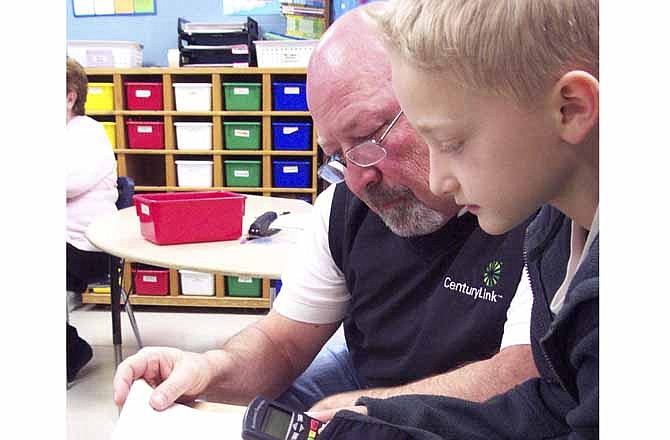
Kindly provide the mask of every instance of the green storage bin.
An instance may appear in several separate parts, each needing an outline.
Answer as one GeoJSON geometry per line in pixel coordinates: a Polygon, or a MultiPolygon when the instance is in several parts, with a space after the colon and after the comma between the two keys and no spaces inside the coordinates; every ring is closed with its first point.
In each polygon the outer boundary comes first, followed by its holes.
{"type": "Polygon", "coordinates": [[[230,110],[253,111],[261,110],[261,83],[240,83],[234,82],[232,83],[223,83],[225,100],[225,110],[230,110]]]}
{"type": "Polygon", "coordinates": [[[225,148],[229,150],[259,150],[261,147],[261,122],[232,122],[224,121],[225,148]]]}
{"type": "Polygon", "coordinates": [[[261,279],[259,278],[246,277],[226,276],[226,280],[227,296],[236,297],[261,297],[261,279]]]}
{"type": "Polygon", "coordinates": [[[225,160],[226,186],[233,187],[261,187],[261,160],[225,160]]]}

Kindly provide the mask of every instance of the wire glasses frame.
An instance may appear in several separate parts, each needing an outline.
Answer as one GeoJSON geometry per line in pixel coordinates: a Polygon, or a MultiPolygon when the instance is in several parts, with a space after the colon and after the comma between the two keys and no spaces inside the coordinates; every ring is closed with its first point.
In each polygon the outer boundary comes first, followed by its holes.
{"type": "Polygon", "coordinates": [[[387,127],[378,140],[370,139],[356,145],[348,150],[344,154],[344,158],[338,153],[331,155],[326,162],[318,168],[317,175],[330,183],[335,184],[342,182],[345,178],[346,163],[348,161],[360,167],[365,168],[373,166],[384,160],[387,155],[387,151],[381,144],[402,114],[403,110],[400,110],[387,127]]]}

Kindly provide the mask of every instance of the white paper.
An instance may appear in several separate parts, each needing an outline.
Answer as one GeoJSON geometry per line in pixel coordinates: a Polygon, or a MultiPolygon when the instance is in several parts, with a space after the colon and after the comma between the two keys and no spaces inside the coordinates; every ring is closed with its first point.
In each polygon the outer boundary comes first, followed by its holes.
{"type": "Polygon", "coordinates": [[[278,216],[276,220],[270,224],[273,229],[274,228],[296,230],[304,230],[311,220],[311,213],[292,213],[278,216]]]}
{"type": "Polygon", "coordinates": [[[153,390],[146,382],[140,379],[134,382],[112,434],[112,440],[144,440],[156,438],[161,440],[210,439],[241,439],[243,412],[238,413],[216,412],[197,410],[181,404],[175,404],[163,411],[155,411],[149,404],[150,397],[153,390]]]}
{"type": "Polygon", "coordinates": [[[73,10],[75,16],[94,15],[95,13],[94,0],[73,0],[73,10]]]}
{"type": "Polygon", "coordinates": [[[114,0],[95,0],[95,15],[113,15],[115,12],[114,4],[114,0]]]}

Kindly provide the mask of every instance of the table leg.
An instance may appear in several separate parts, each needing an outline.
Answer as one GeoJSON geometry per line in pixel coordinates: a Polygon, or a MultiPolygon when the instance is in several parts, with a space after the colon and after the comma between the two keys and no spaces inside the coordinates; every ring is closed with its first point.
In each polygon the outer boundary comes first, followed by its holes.
{"type": "Polygon", "coordinates": [[[121,349],[122,345],[120,316],[121,310],[120,302],[121,292],[120,263],[120,258],[110,255],[109,266],[111,292],[110,297],[112,324],[112,332],[115,355],[115,365],[117,368],[122,360],[122,353],[121,349]]]}

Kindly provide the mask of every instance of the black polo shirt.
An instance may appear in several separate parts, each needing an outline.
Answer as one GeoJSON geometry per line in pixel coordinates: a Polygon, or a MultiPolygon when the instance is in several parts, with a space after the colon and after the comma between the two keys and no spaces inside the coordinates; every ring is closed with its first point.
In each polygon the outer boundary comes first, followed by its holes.
{"type": "Polygon", "coordinates": [[[479,228],[476,217],[469,213],[453,218],[442,229],[425,236],[405,238],[393,234],[376,214],[341,183],[335,190],[329,224],[329,245],[334,261],[344,274],[348,290],[352,296],[344,322],[347,343],[362,384],[368,387],[399,385],[453,369],[471,362],[491,357],[499,350],[507,311],[521,277],[523,264],[522,247],[526,222],[504,235],[491,236],[479,228]]]}

